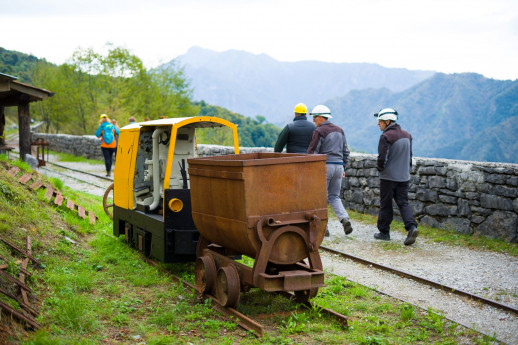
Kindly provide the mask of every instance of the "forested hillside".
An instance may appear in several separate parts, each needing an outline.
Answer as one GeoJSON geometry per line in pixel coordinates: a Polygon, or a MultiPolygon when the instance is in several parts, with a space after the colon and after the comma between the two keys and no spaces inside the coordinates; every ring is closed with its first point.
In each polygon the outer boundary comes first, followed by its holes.
{"type": "MultiPolygon", "coordinates": [[[[273,147],[280,132],[280,128],[272,124],[265,123],[265,118],[261,116],[257,116],[255,120],[233,112],[221,107],[210,105],[203,101],[194,103],[200,107],[199,116],[213,116],[222,118],[238,125],[238,131],[240,146],[249,147],[273,147]]],[[[211,129],[210,131],[206,131],[197,139],[201,143],[216,143],[220,142],[223,145],[232,146],[233,139],[228,131],[211,129]]]]}
{"type": "MultiPolygon", "coordinates": [[[[139,122],[146,118],[155,119],[163,117],[185,117],[199,115],[207,115],[221,117],[239,125],[240,143],[247,146],[273,146],[280,129],[273,125],[266,123],[264,118],[259,116],[253,120],[219,107],[211,106],[203,101],[195,103],[192,100],[192,90],[182,68],[171,63],[168,68],[149,70],[144,67],[141,60],[124,49],[115,47],[110,49],[104,56],[90,49],[78,49],[67,63],[58,66],[48,63],[33,56],[0,48],[0,72],[18,77],[20,81],[55,92],[54,96],[43,102],[34,103],[31,107],[31,118],[45,122],[44,130],[49,133],[63,133],[80,135],[93,134],[98,125],[99,115],[105,112],[111,118],[117,120],[120,126],[126,125],[130,116],[136,117],[139,122]]],[[[207,134],[200,135],[199,142],[226,145],[230,145],[232,138],[222,133],[212,137],[207,134]]],[[[17,122],[16,108],[6,108],[6,114],[13,123],[17,122]]]]}
{"type": "Polygon", "coordinates": [[[38,63],[45,63],[49,65],[53,65],[47,62],[43,59],[39,59],[32,55],[25,54],[20,52],[7,50],[1,47],[0,48],[0,72],[6,74],[17,77],[20,82],[31,84],[32,80],[33,67],[38,63]]]}
{"type": "Polygon", "coordinates": [[[336,123],[343,126],[347,136],[349,145],[358,150],[375,154],[380,133],[372,114],[384,107],[393,107],[400,113],[399,122],[412,133],[414,140],[414,155],[428,157],[518,163],[518,96],[518,81],[504,81],[489,79],[477,74],[466,73],[449,75],[439,74],[407,90],[396,93],[386,89],[351,91],[344,97],[324,102],[331,108],[336,123]]]}

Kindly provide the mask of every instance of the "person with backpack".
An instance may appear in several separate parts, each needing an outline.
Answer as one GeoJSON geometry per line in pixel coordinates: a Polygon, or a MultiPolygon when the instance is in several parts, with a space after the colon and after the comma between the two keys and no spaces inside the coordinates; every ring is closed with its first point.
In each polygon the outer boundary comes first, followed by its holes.
{"type": "Polygon", "coordinates": [[[111,175],[112,158],[117,146],[116,138],[119,134],[119,129],[112,124],[106,114],[102,114],[100,117],[100,124],[98,128],[95,133],[95,136],[101,139],[101,149],[104,157],[107,177],[111,175]]]}

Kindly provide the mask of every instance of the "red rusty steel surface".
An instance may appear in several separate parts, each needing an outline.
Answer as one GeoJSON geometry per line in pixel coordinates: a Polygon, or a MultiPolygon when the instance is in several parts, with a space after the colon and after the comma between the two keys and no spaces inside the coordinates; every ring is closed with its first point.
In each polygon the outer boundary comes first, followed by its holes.
{"type": "MultiPolygon", "coordinates": [[[[24,309],[25,309],[31,314],[34,316],[37,316],[38,314],[39,313],[30,306],[25,303],[23,302],[25,301],[20,301],[16,296],[12,294],[0,287],[0,293],[1,293],[15,301],[24,309]]],[[[24,291],[23,289],[22,292],[24,291]]]]}
{"type": "Polygon", "coordinates": [[[19,171],[20,173],[20,169],[18,167],[14,166],[8,171],[8,173],[9,175],[14,177],[19,171]]]}
{"type": "Polygon", "coordinates": [[[47,189],[46,194],[45,192],[44,197],[48,200],[50,200],[52,197],[54,193],[54,189],[50,186],[48,186],[47,189]]]}
{"type": "Polygon", "coordinates": [[[72,200],[68,199],[67,198],[67,203],[66,207],[73,211],[75,210],[75,204],[72,200]]]}
{"type": "Polygon", "coordinates": [[[4,309],[5,311],[9,313],[13,316],[28,323],[31,327],[35,329],[39,329],[41,327],[34,319],[30,318],[15,310],[13,308],[6,304],[0,301],[0,308],[4,309]]]}
{"type": "Polygon", "coordinates": [[[40,181],[36,181],[34,182],[30,185],[30,189],[37,190],[43,186],[43,183],[40,181]]]}
{"type": "Polygon", "coordinates": [[[32,179],[32,176],[29,174],[25,174],[21,176],[18,180],[19,182],[23,184],[27,184],[28,181],[32,179]]]}
{"type": "MultiPolygon", "coordinates": [[[[192,213],[195,223],[202,236],[215,243],[251,257],[255,257],[261,245],[256,229],[258,221],[267,215],[269,220],[262,226],[266,240],[282,225],[296,227],[309,234],[311,223],[309,219],[315,214],[320,221],[319,228],[314,230],[310,240],[317,249],[323,239],[327,223],[326,155],[287,154],[279,153],[253,153],[244,154],[188,159],[191,190],[192,213]]],[[[269,261],[280,264],[291,264],[308,257],[307,246],[304,239],[298,234],[292,231],[287,231],[273,243],[269,261]]]]}
{"type": "Polygon", "coordinates": [[[97,217],[93,212],[89,211],[88,210],[89,222],[90,224],[95,225],[97,217]]]}
{"type": "Polygon", "coordinates": [[[20,253],[26,257],[27,257],[32,261],[41,267],[42,265],[40,261],[34,258],[31,254],[20,249],[10,242],[4,239],[5,238],[0,238],[0,241],[4,242],[5,244],[9,246],[13,249],[20,253]]]}
{"type": "Polygon", "coordinates": [[[82,206],[78,205],[78,214],[81,218],[86,219],[86,215],[85,210],[82,206]]]}
{"type": "Polygon", "coordinates": [[[0,276],[2,276],[6,278],[20,287],[32,295],[32,289],[24,283],[15,278],[1,270],[0,271],[0,276]]]}
{"type": "Polygon", "coordinates": [[[55,197],[54,203],[60,206],[62,205],[64,198],[63,194],[62,194],[58,192],[57,191],[56,199],[55,197]]]}
{"type": "Polygon", "coordinates": [[[264,327],[260,324],[233,308],[221,306],[216,299],[211,296],[207,296],[212,299],[213,308],[217,310],[221,313],[228,316],[232,320],[236,322],[243,328],[249,331],[253,331],[257,337],[262,337],[264,334],[264,327]]]}

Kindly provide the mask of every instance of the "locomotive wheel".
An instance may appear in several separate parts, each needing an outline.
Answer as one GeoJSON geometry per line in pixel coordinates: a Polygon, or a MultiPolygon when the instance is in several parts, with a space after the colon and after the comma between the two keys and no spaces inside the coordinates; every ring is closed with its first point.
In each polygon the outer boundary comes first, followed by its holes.
{"type": "Polygon", "coordinates": [[[114,187],[114,183],[112,183],[106,190],[104,194],[103,201],[103,207],[106,214],[112,219],[113,219],[113,215],[110,209],[114,206],[113,201],[113,194],[112,192],[114,187]],[[112,203],[110,204],[108,204],[108,199],[111,199],[112,203]],[[112,194],[110,197],[110,193],[112,194]]]}
{"type": "Polygon", "coordinates": [[[318,292],[318,288],[312,288],[308,290],[306,290],[294,291],[295,297],[295,301],[299,303],[304,303],[308,302],[309,299],[314,297],[316,296],[318,292]]]}
{"type": "Polygon", "coordinates": [[[195,279],[197,290],[204,294],[212,294],[216,280],[217,273],[215,264],[214,259],[210,256],[203,256],[197,258],[195,265],[195,279]]]}
{"type": "Polygon", "coordinates": [[[216,292],[218,300],[220,304],[226,307],[230,307],[235,308],[239,302],[240,294],[240,284],[239,275],[236,268],[232,264],[224,267],[219,268],[217,276],[216,288],[216,292]]]}

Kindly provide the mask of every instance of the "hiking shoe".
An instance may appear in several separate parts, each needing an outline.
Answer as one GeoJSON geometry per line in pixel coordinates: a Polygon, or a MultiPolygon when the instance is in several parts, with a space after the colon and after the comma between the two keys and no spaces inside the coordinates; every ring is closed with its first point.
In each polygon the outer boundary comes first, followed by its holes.
{"type": "Polygon", "coordinates": [[[350,235],[348,234],[352,233],[353,229],[349,220],[345,218],[341,220],[341,222],[343,226],[345,235],[350,235]]]}
{"type": "Polygon", "coordinates": [[[419,233],[416,227],[414,226],[413,226],[408,230],[408,234],[407,237],[404,242],[404,245],[410,245],[414,243],[419,233]]]}
{"type": "Polygon", "coordinates": [[[378,240],[382,240],[389,241],[390,239],[390,234],[388,233],[383,233],[379,232],[379,233],[374,234],[374,238],[378,240]]]}
{"type": "Polygon", "coordinates": [[[110,176],[110,172],[107,172],[106,175],[106,177],[109,177],[110,176]]]}

